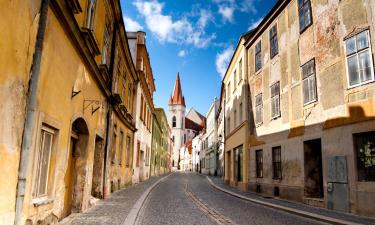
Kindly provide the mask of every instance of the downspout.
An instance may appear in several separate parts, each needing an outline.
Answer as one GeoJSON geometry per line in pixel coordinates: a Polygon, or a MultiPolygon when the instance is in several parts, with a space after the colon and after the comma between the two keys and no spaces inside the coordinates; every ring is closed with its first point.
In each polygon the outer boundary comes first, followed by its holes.
{"type": "MultiPolygon", "coordinates": [[[[109,148],[109,143],[111,142],[111,138],[112,112],[113,111],[112,106],[112,100],[111,95],[108,99],[108,110],[106,118],[107,125],[106,130],[106,139],[104,151],[104,164],[103,169],[104,173],[103,178],[103,196],[104,200],[107,196],[108,197],[106,181],[109,176],[109,170],[107,167],[108,165],[107,160],[108,162],[109,148]]],[[[109,72],[111,76],[110,89],[112,94],[113,85],[114,71],[114,64],[116,47],[117,35],[118,26],[117,19],[114,25],[114,26],[111,50],[111,55],[109,72]]]]}
{"type": "Polygon", "coordinates": [[[19,225],[23,224],[22,221],[23,207],[26,188],[27,169],[29,165],[29,156],[30,150],[32,146],[33,130],[35,125],[35,121],[37,106],[37,92],[40,74],[40,68],[42,55],[43,45],[45,34],[48,12],[49,0],[42,0],[41,4],[40,13],[39,24],[37,34],[33,59],[31,67],[28,93],[28,98],[26,104],[26,115],[22,140],[18,173],[18,178],[16,198],[15,213],[15,225],[19,225]]]}

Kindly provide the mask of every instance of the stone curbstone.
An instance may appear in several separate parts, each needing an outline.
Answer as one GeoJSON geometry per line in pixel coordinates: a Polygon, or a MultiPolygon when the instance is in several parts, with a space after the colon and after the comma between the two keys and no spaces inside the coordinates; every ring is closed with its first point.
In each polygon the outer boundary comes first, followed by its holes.
{"type": "Polygon", "coordinates": [[[319,221],[332,224],[343,225],[360,225],[359,223],[351,222],[346,221],[334,218],[321,215],[300,210],[278,205],[271,203],[266,202],[241,195],[225,189],[226,188],[222,188],[215,184],[213,182],[207,175],[206,178],[210,184],[212,186],[216,189],[223,192],[243,200],[249,201],[258,204],[268,207],[283,211],[289,213],[319,221]]]}
{"type": "Polygon", "coordinates": [[[132,225],[136,224],[137,219],[145,201],[152,190],[160,183],[168,177],[174,173],[171,173],[163,177],[158,180],[153,184],[142,194],[134,205],[125,219],[122,224],[123,225],[132,225]]]}

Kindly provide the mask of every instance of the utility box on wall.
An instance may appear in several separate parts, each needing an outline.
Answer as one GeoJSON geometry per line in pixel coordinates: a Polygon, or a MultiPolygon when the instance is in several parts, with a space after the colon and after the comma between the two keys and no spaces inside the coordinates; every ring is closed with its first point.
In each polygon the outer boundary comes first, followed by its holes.
{"type": "Polygon", "coordinates": [[[329,209],[341,211],[345,212],[349,212],[350,208],[349,203],[349,189],[347,171],[347,163],[346,156],[333,156],[328,159],[328,166],[327,201],[327,208],[329,209]]]}

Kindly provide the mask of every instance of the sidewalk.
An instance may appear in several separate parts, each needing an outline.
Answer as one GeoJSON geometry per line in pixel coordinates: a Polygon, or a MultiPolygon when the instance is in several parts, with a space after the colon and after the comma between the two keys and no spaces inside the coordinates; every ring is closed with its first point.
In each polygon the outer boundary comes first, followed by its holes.
{"type": "Polygon", "coordinates": [[[339,220],[347,221],[346,225],[347,224],[375,224],[375,219],[364,217],[357,216],[352,214],[346,213],[310,206],[302,203],[294,202],[289,201],[275,198],[264,197],[256,193],[250,192],[242,192],[235,188],[230,186],[224,182],[221,178],[215,177],[207,176],[208,180],[213,182],[211,183],[215,188],[222,189],[221,191],[227,192],[229,194],[233,195],[242,199],[252,201],[261,204],[267,205],[273,208],[272,204],[273,205],[279,206],[281,210],[286,211],[297,214],[303,216],[302,214],[304,213],[311,218],[318,217],[322,219],[321,221],[325,221],[327,219],[331,219],[332,223],[341,224],[339,220]],[[333,221],[337,220],[337,222],[333,221]]]}
{"type": "Polygon", "coordinates": [[[59,224],[62,225],[100,225],[104,224],[109,225],[120,225],[123,223],[137,201],[143,194],[146,190],[159,180],[168,174],[160,176],[152,177],[145,181],[140,183],[118,191],[112,194],[109,198],[105,200],[101,200],[93,207],[82,213],[72,214],[68,217],[63,219],[59,224]]]}

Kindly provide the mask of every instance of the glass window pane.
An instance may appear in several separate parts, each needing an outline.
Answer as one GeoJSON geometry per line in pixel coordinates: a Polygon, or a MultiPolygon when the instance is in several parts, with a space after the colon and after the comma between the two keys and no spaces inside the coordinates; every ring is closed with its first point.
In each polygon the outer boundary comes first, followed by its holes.
{"type": "Polygon", "coordinates": [[[48,172],[49,160],[50,152],[52,141],[52,134],[45,132],[44,138],[44,142],[43,145],[41,163],[40,182],[38,194],[41,195],[45,195],[47,191],[46,188],[47,188],[48,172]]]}
{"type": "Polygon", "coordinates": [[[304,13],[305,21],[304,25],[306,28],[309,24],[310,26],[311,20],[310,8],[309,4],[305,4],[304,7],[304,13]]]}
{"type": "Polygon", "coordinates": [[[309,90],[308,79],[304,79],[306,80],[303,80],[303,91],[304,103],[306,103],[310,101],[309,98],[309,90]]]}
{"type": "Polygon", "coordinates": [[[309,86],[310,92],[310,101],[315,100],[316,98],[316,83],[315,76],[311,76],[309,79],[310,87],[309,86]]]}
{"type": "Polygon", "coordinates": [[[359,52],[361,50],[368,47],[369,45],[367,31],[363,32],[357,35],[357,48],[359,52]]]}
{"type": "Polygon", "coordinates": [[[370,59],[370,54],[369,50],[366,50],[366,51],[359,54],[359,62],[361,78],[361,82],[364,82],[372,79],[372,75],[371,73],[372,67],[372,63],[370,59]]]}
{"type": "Polygon", "coordinates": [[[348,58],[348,65],[349,81],[350,85],[354,85],[359,83],[360,82],[359,75],[357,60],[357,55],[355,55],[353,56],[348,58]]]}
{"type": "Polygon", "coordinates": [[[356,46],[355,37],[353,37],[347,40],[346,41],[346,54],[349,55],[356,52],[357,51],[356,46]]]}

